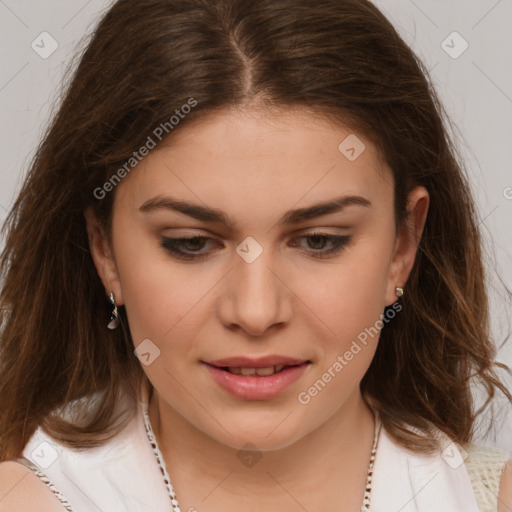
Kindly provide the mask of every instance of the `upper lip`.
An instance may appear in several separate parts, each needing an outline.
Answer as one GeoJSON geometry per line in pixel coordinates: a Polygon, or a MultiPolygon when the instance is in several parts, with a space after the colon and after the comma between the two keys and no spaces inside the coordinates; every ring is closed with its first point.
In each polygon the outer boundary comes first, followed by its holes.
{"type": "Polygon", "coordinates": [[[207,364],[218,367],[229,367],[252,368],[264,368],[281,365],[288,366],[292,366],[310,362],[309,360],[303,359],[299,359],[291,357],[279,355],[270,355],[264,357],[256,358],[252,358],[244,356],[239,356],[207,361],[203,361],[207,364]]]}

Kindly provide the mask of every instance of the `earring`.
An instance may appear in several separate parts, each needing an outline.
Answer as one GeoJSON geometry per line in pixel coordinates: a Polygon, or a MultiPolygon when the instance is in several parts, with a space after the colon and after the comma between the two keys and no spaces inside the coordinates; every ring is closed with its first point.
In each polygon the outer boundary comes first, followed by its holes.
{"type": "Polygon", "coordinates": [[[403,288],[399,287],[396,287],[395,289],[395,293],[397,297],[399,297],[403,296],[404,292],[403,288]]]}
{"type": "Polygon", "coordinates": [[[119,323],[119,316],[113,292],[111,292],[109,299],[113,306],[113,310],[111,316],[111,318],[107,326],[108,328],[112,330],[118,327],[119,323]]]}

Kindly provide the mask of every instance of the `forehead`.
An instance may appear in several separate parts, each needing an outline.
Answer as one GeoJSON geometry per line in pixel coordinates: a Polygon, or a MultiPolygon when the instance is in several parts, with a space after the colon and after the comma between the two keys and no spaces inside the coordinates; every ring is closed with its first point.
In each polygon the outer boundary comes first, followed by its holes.
{"type": "Polygon", "coordinates": [[[263,212],[271,210],[277,212],[299,202],[301,206],[344,194],[365,196],[372,200],[392,200],[393,193],[391,173],[377,148],[364,134],[356,133],[347,126],[335,124],[305,111],[296,110],[272,112],[243,111],[234,109],[216,112],[182,127],[155,147],[118,186],[116,202],[137,207],[152,196],[168,193],[172,195],[211,204],[228,211],[230,205],[237,213],[242,208],[263,212]]]}

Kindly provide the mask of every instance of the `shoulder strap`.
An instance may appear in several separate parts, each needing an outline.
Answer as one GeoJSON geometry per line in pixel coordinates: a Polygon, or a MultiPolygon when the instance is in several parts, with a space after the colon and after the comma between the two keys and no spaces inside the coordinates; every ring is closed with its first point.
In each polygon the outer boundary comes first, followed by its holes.
{"type": "Polygon", "coordinates": [[[497,512],[498,506],[498,498],[501,476],[506,464],[510,459],[510,455],[505,451],[497,448],[475,444],[471,444],[465,448],[468,453],[465,463],[478,504],[481,512],[497,512]]]}
{"type": "Polygon", "coordinates": [[[25,457],[18,457],[15,461],[25,466],[29,469],[49,488],[59,501],[67,512],[75,512],[71,505],[68,501],[58,489],[50,480],[46,474],[37,466],[31,461],[25,457]]]}

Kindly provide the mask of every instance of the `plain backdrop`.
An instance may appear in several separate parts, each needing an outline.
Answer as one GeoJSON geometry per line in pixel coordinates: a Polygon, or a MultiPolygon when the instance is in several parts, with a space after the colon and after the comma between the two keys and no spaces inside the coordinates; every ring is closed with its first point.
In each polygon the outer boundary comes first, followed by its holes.
{"type": "MultiPolygon", "coordinates": [[[[512,72],[512,29],[512,0],[376,0],[376,4],[382,9],[430,70],[432,80],[456,128],[455,134],[469,174],[476,199],[489,257],[488,266],[491,284],[493,334],[502,341],[510,328],[512,316],[503,300],[503,289],[494,274],[497,269],[507,287],[512,288],[512,72]]],[[[0,110],[1,114],[0,223],[4,219],[16,195],[47,122],[52,104],[58,97],[62,75],[81,38],[91,31],[101,15],[112,2],[107,0],[0,0],[0,110]],[[59,45],[50,56],[43,55],[53,46],[59,45]]],[[[496,425],[496,435],[483,440],[512,452],[512,408],[500,401],[496,406],[502,410],[496,425]]],[[[512,366],[512,339],[498,353],[498,359],[512,366]]]]}

